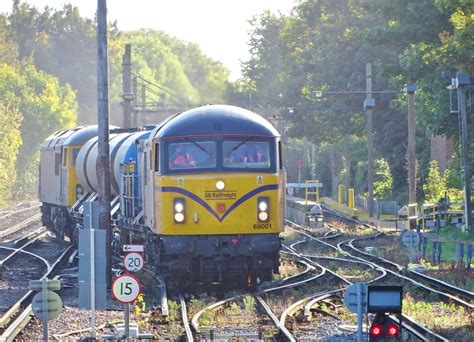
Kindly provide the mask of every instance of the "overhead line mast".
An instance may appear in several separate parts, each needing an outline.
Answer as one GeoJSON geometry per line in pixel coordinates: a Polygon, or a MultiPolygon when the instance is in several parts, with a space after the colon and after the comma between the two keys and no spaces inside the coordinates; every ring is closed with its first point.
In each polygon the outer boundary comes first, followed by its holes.
{"type": "Polygon", "coordinates": [[[97,80],[98,102],[98,154],[97,169],[99,185],[98,190],[99,214],[99,228],[106,230],[106,273],[107,271],[106,280],[109,287],[112,282],[111,268],[112,264],[111,251],[111,224],[110,217],[111,209],[110,200],[111,196],[110,181],[109,139],[109,113],[108,90],[108,62],[107,29],[106,0],[98,0],[97,15],[97,45],[98,59],[97,80]]]}

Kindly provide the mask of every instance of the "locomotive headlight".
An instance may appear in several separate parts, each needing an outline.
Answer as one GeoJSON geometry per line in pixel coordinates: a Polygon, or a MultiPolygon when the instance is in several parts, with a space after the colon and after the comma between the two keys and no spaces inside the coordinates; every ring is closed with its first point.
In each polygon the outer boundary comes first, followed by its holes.
{"type": "Polygon", "coordinates": [[[261,201],[258,205],[259,211],[261,211],[262,212],[267,211],[268,207],[268,203],[264,201],[261,201]]]}
{"type": "Polygon", "coordinates": [[[267,197],[259,197],[257,201],[257,217],[259,221],[264,222],[268,221],[269,217],[269,198],[267,197]]]}
{"type": "Polygon", "coordinates": [[[184,207],[183,203],[179,202],[178,202],[176,203],[175,204],[175,208],[174,208],[176,212],[181,213],[183,212],[184,208],[184,207]]]}
{"type": "Polygon", "coordinates": [[[179,223],[182,223],[183,222],[185,217],[184,217],[183,213],[176,213],[174,216],[174,220],[179,223]]]}
{"type": "Polygon", "coordinates": [[[258,215],[258,219],[261,221],[267,221],[268,219],[268,213],[266,212],[260,212],[258,215]]]}
{"type": "Polygon", "coordinates": [[[185,220],[185,199],[183,198],[175,198],[173,201],[173,209],[174,213],[173,214],[174,222],[177,223],[183,223],[185,220]]]}
{"type": "Polygon", "coordinates": [[[220,180],[221,181],[217,181],[216,184],[216,189],[221,190],[223,190],[225,188],[225,184],[224,182],[220,180]]]}

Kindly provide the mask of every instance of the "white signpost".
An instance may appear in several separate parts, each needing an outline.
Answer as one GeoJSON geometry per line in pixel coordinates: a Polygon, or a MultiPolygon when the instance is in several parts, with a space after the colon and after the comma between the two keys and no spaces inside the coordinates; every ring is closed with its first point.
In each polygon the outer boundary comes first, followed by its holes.
{"type": "MultiPolygon", "coordinates": [[[[125,326],[124,337],[129,337],[130,333],[130,303],[134,302],[137,299],[141,292],[141,285],[139,281],[135,276],[128,274],[124,274],[115,279],[112,285],[112,294],[116,300],[124,304],[124,320],[125,326]]],[[[144,249],[144,245],[123,245],[123,251],[126,253],[123,260],[125,269],[129,272],[138,272],[144,267],[144,260],[143,255],[144,249]]]]}
{"type": "Polygon", "coordinates": [[[142,255],[142,254],[135,252],[130,252],[125,255],[124,260],[124,266],[127,271],[132,272],[137,272],[141,270],[143,268],[144,264],[144,259],[142,255]]]}

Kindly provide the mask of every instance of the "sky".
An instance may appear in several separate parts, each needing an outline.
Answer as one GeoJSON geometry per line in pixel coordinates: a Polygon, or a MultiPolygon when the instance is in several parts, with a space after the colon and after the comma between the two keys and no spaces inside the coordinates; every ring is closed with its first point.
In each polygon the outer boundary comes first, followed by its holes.
{"type": "MultiPolygon", "coordinates": [[[[117,21],[119,30],[131,30],[143,28],[157,29],[188,42],[198,43],[204,54],[223,63],[231,72],[231,79],[234,80],[241,77],[240,70],[240,62],[249,59],[248,44],[250,27],[248,20],[267,9],[276,14],[280,13],[287,14],[295,4],[295,0],[107,0],[108,21],[117,21]]],[[[71,3],[79,8],[81,15],[90,18],[94,16],[97,6],[97,0],[26,0],[42,10],[46,6],[54,8],[60,8],[66,3],[71,3]]],[[[11,12],[12,0],[0,0],[0,13],[11,12]]]]}

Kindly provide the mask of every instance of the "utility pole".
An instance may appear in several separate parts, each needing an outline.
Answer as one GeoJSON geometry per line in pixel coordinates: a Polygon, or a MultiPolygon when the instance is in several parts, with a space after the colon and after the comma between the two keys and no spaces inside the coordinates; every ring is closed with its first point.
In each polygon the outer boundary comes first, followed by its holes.
{"type": "Polygon", "coordinates": [[[111,284],[111,229],[110,214],[111,210],[110,201],[111,194],[110,187],[110,172],[109,149],[109,114],[108,91],[108,63],[107,40],[107,33],[106,0],[98,0],[97,15],[97,45],[98,51],[97,87],[98,95],[98,154],[97,169],[99,185],[98,193],[99,211],[99,228],[106,230],[106,280],[110,287],[111,284]]]}
{"type": "MultiPolygon", "coordinates": [[[[417,89],[416,85],[412,83],[408,83],[406,87],[408,96],[408,145],[407,149],[408,173],[408,180],[409,204],[413,204],[416,203],[416,158],[415,135],[416,130],[415,121],[415,93],[417,89]]],[[[410,213],[409,213],[409,215],[415,215],[410,213]]]]}
{"type": "Polygon", "coordinates": [[[457,90],[458,106],[458,114],[460,119],[461,125],[462,162],[464,183],[464,204],[465,226],[467,231],[470,231],[471,227],[471,176],[469,168],[469,144],[467,128],[466,90],[466,89],[470,82],[470,78],[468,75],[457,71],[456,78],[452,80],[454,86],[457,90]]]}
{"type": "Polygon", "coordinates": [[[131,45],[126,43],[125,48],[125,52],[123,56],[122,70],[123,72],[123,91],[122,98],[124,102],[122,103],[123,107],[123,124],[124,128],[131,127],[132,123],[132,118],[131,118],[133,111],[132,102],[134,97],[132,92],[131,85],[131,45]]]}
{"type": "Polygon", "coordinates": [[[372,135],[373,127],[373,109],[375,106],[375,99],[372,98],[372,78],[371,63],[366,63],[366,98],[364,101],[364,109],[366,110],[367,120],[367,140],[368,160],[367,165],[368,177],[368,209],[369,217],[374,217],[373,198],[373,133],[372,135]]]}
{"type": "Polygon", "coordinates": [[[138,122],[136,109],[138,100],[138,83],[137,76],[135,76],[134,75],[132,84],[133,94],[133,104],[134,108],[132,108],[132,114],[133,118],[132,123],[133,121],[133,127],[137,127],[138,126],[138,122]]]}

